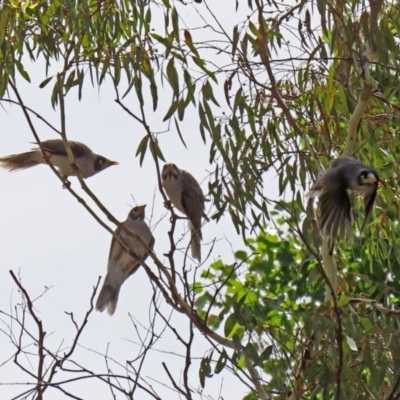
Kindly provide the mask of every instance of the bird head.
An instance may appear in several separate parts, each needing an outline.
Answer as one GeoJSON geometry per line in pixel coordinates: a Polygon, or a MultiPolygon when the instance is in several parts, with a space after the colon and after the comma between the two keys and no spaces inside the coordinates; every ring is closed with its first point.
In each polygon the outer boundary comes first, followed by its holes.
{"type": "Polygon", "coordinates": [[[163,181],[166,180],[178,180],[180,176],[181,173],[179,169],[176,165],[172,163],[167,163],[169,164],[165,164],[162,171],[162,177],[163,181]]]}
{"type": "Polygon", "coordinates": [[[130,211],[129,218],[133,219],[134,220],[144,220],[145,216],[145,212],[146,204],[145,205],[137,206],[136,206],[130,211]]]}
{"type": "Polygon", "coordinates": [[[376,185],[378,184],[380,180],[376,172],[372,170],[365,170],[361,171],[358,178],[359,180],[359,185],[362,186],[369,186],[376,185]]]}
{"type": "Polygon", "coordinates": [[[97,155],[94,164],[94,168],[96,172],[97,173],[113,165],[118,165],[118,162],[114,161],[112,161],[100,155],[97,155]]]}

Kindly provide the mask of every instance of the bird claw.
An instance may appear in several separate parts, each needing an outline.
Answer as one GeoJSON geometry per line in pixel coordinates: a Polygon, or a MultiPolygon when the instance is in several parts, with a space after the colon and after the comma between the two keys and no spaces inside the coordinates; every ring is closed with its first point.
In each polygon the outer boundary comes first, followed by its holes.
{"type": "Polygon", "coordinates": [[[71,182],[67,179],[65,177],[64,183],[62,188],[65,189],[69,189],[71,185],[71,182]]]}
{"type": "Polygon", "coordinates": [[[172,207],[172,203],[171,201],[167,199],[167,200],[164,201],[164,206],[169,209],[173,208],[172,207]]]}

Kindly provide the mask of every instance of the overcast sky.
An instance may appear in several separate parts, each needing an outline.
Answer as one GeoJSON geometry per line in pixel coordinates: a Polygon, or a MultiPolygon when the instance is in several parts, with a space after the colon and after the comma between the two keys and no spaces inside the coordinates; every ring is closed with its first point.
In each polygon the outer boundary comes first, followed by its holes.
{"type": "MultiPolygon", "coordinates": [[[[105,275],[111,238],[110,234],[100,226],[70,194],[47,166],[42,165],[32,169],[15,173],[0,170],[2,193],[0,212],[0,236],[2,250],[0,254],[0,310],[7,312],[19,302],[21,297],[9,273],[10,269],[20,274],[24,286],[33,299],[42,294],[46,287],[52,287],[47,293],[35,302],[35,309],[42,318],[45,330],[50,337],[46,343],[52,350],[70,345],[76,331],[66,312],[73,312],[76,320],[79,324],[89,307],[89,300],[99,276],[105,275]]],[[[78,101],[76,91],[71,91],[66,98],[67,138],[84,142],[94,151],[120,163],[86,180],[91,189],[116,218],[124,221],[132,205],[148,204],[146,211],[152,226],[160,221],[153,233],[156,240],[154,250],[162,261],[167,261],[163,255],[169,248],[168,233],[169,222],[157,184],[154,162],[148,154],[142,167],[135,155],[138,144],[145,134],[144,129],[115,103],[115,94],[111,85],[104,84],[99,92],[86,83],[82,101],[78,101]]],[[[104,354],[107,350],[109,355],[123,364],[138,355],[140,340],[129,315],[135,319],[143,336],[149,323],[153,290],[145,271],[141,269],[123,285],[115,315],[111,318],[105,313],[93,312],[79,342],[81,346],[73,358],[96,373],[106,373],[104,358],[88,349],[104,354]]],[[[209,163],[209,148],[202,142],[198,129],[197,110],[190,108],[181,127],[188,149],[184,148],[174,127],[158,137],[165,158],[193,174],[207,194],[209,163]]],[[[181,382],[184,359],[173,354],[182,354],[183,348],[168,329],[162,332],[163,324],[159,321],[155,331],[162,336],[147,356],[142,376],[153,385],[161,397],[171,399],[178,398],[177,394],[152,379],[171,385],[161,363],[165,362],[171,370],[177,382],[181,382]]],[[[0,112],[0,156],[27,151],[34,139],[20,108],[2,102],[0,112]]],[[[215,246],[204,267],[221,257],[226,262],[234,262],[233,249],[244,249],[244,244],[228,219],[223,219],[217,224],[213,221],[203,227],[204,244],[202,251],[204,259],[210,248],[210,243],[215,240],[215,246]]],[[[37,87],[45,77],[42,63],[26,67],[33,83],[29,84],[18,78],[17,82],[25,103],[60,128],[58,109],[54,111],[50,103],[51,83],[43,91],[37,87]]],[[[230,374],[223,373],[207,380],[205,392],[216,399],[220,395],[226,399],[240,399],[249,390],[230,374]]],[[[105,384],[94,379],[69,385],[65,388],[85,399],[104,399],[112,397],[105,384]]],[[[0,368],[1,382],[33,382],[30,378],[11,362],[0,368]]],[[[166,131],[169,125],[161,122],[170,101],[170,95],[163,96],[160,91],[160,108],[151,121],[151,131],[166,131]]],[[[213,3],[213,10],[226,18],[220,18],[231,25],[244,15],[234,13],[235,2],[231,1],[230,8],[213,3]]],[[[5,334],[0,333],[0,365],[14,354],[15,349],[5,334]]],[[[187,23],[198,18],[196,8],[204,11],[204,5],[176,5],[187,23]]],[[[211,346],[198,331],[193,355],[202,358],[211,346]]],[[[0,399],[8,399],[24,391],[24,386],[0,386],[0,399]]],[[[32,118],[42,140],[58,137],[47,126],[37,119],[32,118]]],[[[187,331],[188,321],[172,312],[174,324],[183,332],[187,331]]],[[[199,388],[198,364],[195,359],[191,369],[193,388],[199,388]]],[[[178,240],[186,230],[186,222],[179,220],[175,236],[178,240]]],[[[91,204],[90,199],[80,190],[77,178],[71,178],[72,186],[91,204]]],[[[46,397],[55,400],[66,398],[60,392],[54,391],[46,397]]],[[[159,302],[165,315],[172,313],[160,295],[159,302]]],[[[125,102],[128,107],[136,107],[134,97],[130,95],[125,102]]],[[[1,329],[6,330],[10,321],[2,315],[1,329]]],[[[37,369],[33,358],[31,367],[26,359],[22,360],[27,368],[37,369]]],[[[123,368],[112,365],[113,372],[123,374],[123,368]]],[[[229,113],[228,107],[222,102],[221,112],[229,113]]],[[[140,392],[138,400],[151,398],[140,392]]],[[[189,236],[185,235],[182,244],[188,243],[189,236]]],[[[207,212],[213,205],[207,202],[207,212]]],[[[153,261],[147,263],[155,270],[153,261]]],[[[182,257],[177,254],[178,266],[182,257]]]]}

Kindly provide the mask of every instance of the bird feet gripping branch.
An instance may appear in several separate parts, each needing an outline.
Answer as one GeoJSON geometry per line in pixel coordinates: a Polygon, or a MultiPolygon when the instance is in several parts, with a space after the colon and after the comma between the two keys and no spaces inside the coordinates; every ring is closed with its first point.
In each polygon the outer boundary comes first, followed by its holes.
{"type": "Polygon", "coordinates": [[[165,208],[167,208],[167,209],[172,211],[173,210],[172,207],[172,203],[169,199],[165,199],[163,205],[164,203],[165,208]]]}
{"type": "Polygon", "coordinates": [[[165,199],[163,205],[164,203],[165,208],[167,208],[170,212],[171,210],[170,222],[172,223],[178,218],[174,211],[172,204],[172,203],[169,199],[165,199]]]}
{"type": "Polygon", "coordinates": [[[67,178],[66,176],[63,176],[64,183],[62,188],[65,189],[69,189],[71,185],[71,183],[67,178]]]}

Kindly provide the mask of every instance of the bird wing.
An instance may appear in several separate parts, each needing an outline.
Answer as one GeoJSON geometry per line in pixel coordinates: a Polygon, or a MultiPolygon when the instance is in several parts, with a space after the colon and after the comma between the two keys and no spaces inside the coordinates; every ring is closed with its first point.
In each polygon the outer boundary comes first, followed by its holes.
{"type": "Polygon", "coordinates": [[[320,225],[322,231],[325,232],[334,240],[340,230],[342,237],[346,230],[349,235],[348,227],[351,227],[351,202],[345,186],[341,185],[334,188],[325,187],[319,198],[321,214],[320,225]]]}
{"type": "MultiPolygon", "coordinates": [[[[50,140],[42,141],[42,145],[45,151],[54,155],[67,156],[67,153],[63,141],[60,139],[54,139],[50,140]]],[[[89,148],[85,145],[79,142],[69,141],[70,147],[75,159],[76,158],[83,157],[88,150],[91,152],[89,148]]]]}
{"type": "Polygon", "coordinates": [[[309,191],[305,194],[306,197],[311,198],[315,197],[319,197],[322,192],[324,188],[324,184],[322,179],[318,179],[312,186],[309,191]]]}
{"type": "MultiPolygon", "coordinates": [[[[115,276],[119,276],[119,279],[121,279],[121,284],[131,275],[136,272],[139,266],[140,266],[140,262],[132,257],[130,254],[126,252],[121,244],[113,237],[111,244],[108,265],[108,270],[113,269],[115,276]]],[[[119,229],[117,229],[116,233],[128,246],[133,247],[132,244],[131,237],[127,235],[125,236],[123,232],[121,233],[119,229]]]]}
{"type": "Polygon", "coordinates": [[[193,176],[186,172],[187,171],[182,171],[182,187],[181,202],[182,206],[194,229],[198,230],[201,226],[201,220],[204,208],[204,197],[201,189],[198,183],[193,176]]]}
{"type": "MultiPolygon", "coordinates": [[[[154,236],[152,236],[149,244],[148,245],[148,246],[152,251],[155,243],[155,239],[154,236]]],[[[147,256],[149,254],[146,254],[146,258],[147,256]]]]}
{"type": "MultiPolygon", "coordinates": [[[[137,266],[135,266],[130,273],[129,276],[135,273],[140,265],[142,264],[136,260],[133,261],[137,262],[137,266]]],[[[148,245],[149,248],[152,249],[153,249],[155,241],[155,238],[152,236],[150,243],[148,245]]],[[[148,256],[148,253],[147,253],[143,256],[142,261],[145,261],[148,256]]]]}
{"type": "MultiPolygon", "coordinates": [[[[124,251],[122,246],[120,244],[115,238],[114,235],[112,238],[109,255],[109,260],[113,259],[113,261],[117,261],[120,257],[123,250],[124,251]]],[[[115,233],[116,233],[116,235],[120,236],[120,231],[118,228],[115,233]]]]}
{"type": "Polygon", "coordinates": [[[378,187],[378,181],[377,183],[371,186],[368,190],[364,192],[363,197],[363,202],[365,214],[365,217],[362,225],[361,230],[362,231],[372,210],[376,196],[378,187]]]}

